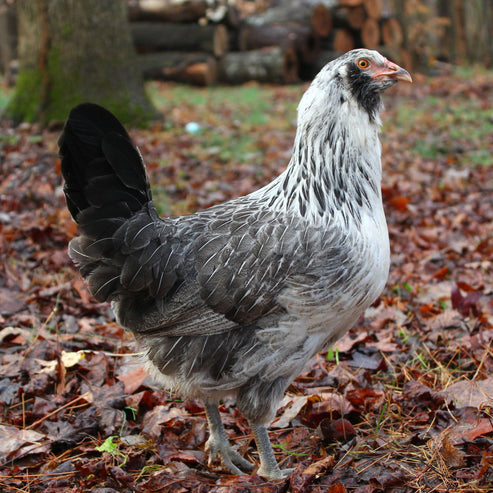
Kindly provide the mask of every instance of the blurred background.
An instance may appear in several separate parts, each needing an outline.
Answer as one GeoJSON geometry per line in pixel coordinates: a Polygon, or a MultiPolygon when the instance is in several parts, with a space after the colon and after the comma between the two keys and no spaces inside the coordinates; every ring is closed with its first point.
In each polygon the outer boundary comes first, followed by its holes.
{"type": "Polygon", "coordinates": [[[23,0],[0,0],[0,68],[6,87],[12,87],[20,79],[16,94],[7,113],[15,122],[62,119],[68,108],[76,100],[56,91],[55,86],[61,89],[71,88],[80,98],[108,101],[113,94],[123,101],[123,86],[143,112],[139,116],[135,110],[128,112],[128,121],[146,120],[152,112],[139,87],[140,79],[174,81],[200,86],[240,84],[249,81],[287,84],[310,80],[329,61],[349,50],[360,47],[375,49],[410,71],[431,74],[448,73],[457,65],[480,65],[489,68],[493,62],[493,2],[486,0],[143,0],[84,1],[79,4],[65,0],[34,2],[23,0]]]}

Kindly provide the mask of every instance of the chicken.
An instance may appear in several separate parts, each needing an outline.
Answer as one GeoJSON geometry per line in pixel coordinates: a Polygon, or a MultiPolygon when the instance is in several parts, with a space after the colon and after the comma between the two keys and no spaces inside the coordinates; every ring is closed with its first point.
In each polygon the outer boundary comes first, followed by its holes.
{"type": "Polygon", "coordinates": [[[132,332],[145,350],[149,368],[156,379],[173,392],[203,400],[210,431],[206,445],[210,462],[218,458],[235,475],[253,470],[253,465],[231,447],[222,424],[218,404],[224,397],[235,397],[237,407],[249,421],[261,460],[258,474],[268,479],[279,479],[290,473],[278,467],[266,429],[287,387],[314,354],[329,347],[342,336],[383,290],[389,271],[389,242],[381,195],[380,93],[400,80],[412,82],[409,73],[373,50],[354,50],[324,66],[301,99],[292,157],[285,171],[267,186],[247,195],[190,215],[160,219],[153,204],[150,187],[141,156],[117,118],[101,107],[87,102],[72,109],[59,142],[67,205],[81,234],[70,242],[69,254],[88,283],[91,294],[99,301],[110,301],[119,324],[132,332]]]}

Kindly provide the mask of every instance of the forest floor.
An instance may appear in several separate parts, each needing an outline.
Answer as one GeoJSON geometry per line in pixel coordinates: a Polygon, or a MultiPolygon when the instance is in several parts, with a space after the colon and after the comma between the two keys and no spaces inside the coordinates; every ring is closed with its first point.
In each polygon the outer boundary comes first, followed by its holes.
{"type": "MultiPolygon", "coordinates": [[[[209,469],[203,447],[207,438],[206,420],[201,402],[181,400],[157,387],[141,368],[134,340],[116,324],[108,305],[95,303],[67,256],[67,242],[77,233],[64,204],[56,142],[60,130],[41,130],[32,124],[13,128],[3,123],[0,129],[0,490],[11,492],[241,492],[492,492],[493,486],[493,72],[466,70],[432,78],[417,76],[413,86],[402,85],[385,93],[386,110],[383,114],[383,191],[393,257],[388,287],[360,321],[330,352],[317,355],[290,387],[269,432],[280,464],[296,469],[286,481],[266,482],[256,475],[232,476],[218,466],[209,469]]],[[[162,214],[184,214],[249,192],[268,182],[284,168],[290,156],[295,127],[295,109],[305,86],[277,87],[251,84],[236,88],[195,89],[176,85],[155,83],[148,87],[165,120],[149,129],[130,131],[146,160],[157,204],[162,214]],[[198,123],[198,133],[186,132],[187,123],[198,123]]],[[[245,456],[258,460],[248,424],[228,401],[220,409],[230,440],[245,456]]]]}

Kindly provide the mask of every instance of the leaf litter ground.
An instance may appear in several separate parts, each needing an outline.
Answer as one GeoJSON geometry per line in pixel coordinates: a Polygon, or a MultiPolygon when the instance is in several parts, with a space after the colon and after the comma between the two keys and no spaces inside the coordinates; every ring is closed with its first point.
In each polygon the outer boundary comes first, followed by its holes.
{"type": "MultiPolygon", "coordinates": [[[[234,477],[217,466],[209,469],[203,448],[208,435],[202,403],[181,400],[157,387],[141,368],[139,351],[131,337],[117,326],[107,305],[94,302],[66,254],[67,242],[77,232],[64,206],[56,141],[59,132],[24,125],[14,129],[3,123],[0,141],[0,250],[2,257],[0,285],[0,483],[7,492],[189,492],[212,491],[309,492],[485,492],[493,489],[493,358],[491,341],[493,332],[493,73],[477,72],[431,79],[421,78],[411,87],[399,87],[386,95],[383,136],[383,194],[388,217],[393,263],[387,289],[360,321],[329,353],[317,355],[290,388],[269,431],[282,467],[297,467],[289,479],[270,484],[255,475],[234,477]]],[[[180,214],[194,211],[261,187],[281,171],[289,159],[295,127],[295,108],[304,87],[263,87],[252,84],[240,88],[199,90],[155,83],[149,88],[165,117],[164,123],[132,134],[146,158],[158,207],[163,214],[180,214]],[[199,132],[190,134],[183,129],[188,122],[198,122],[199,132]]],[[[229,401],[220,409],[229,437],[240,452],[256,461],[255,446],[246,422],[229,401]]]]}

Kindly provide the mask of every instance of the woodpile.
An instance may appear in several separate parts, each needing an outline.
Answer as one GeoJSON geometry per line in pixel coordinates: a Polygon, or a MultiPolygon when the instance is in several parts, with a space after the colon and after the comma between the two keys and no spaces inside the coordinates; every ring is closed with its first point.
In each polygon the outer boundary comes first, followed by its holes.
{"type": "Polygon", "coordinates": [[[392,14],[384,0],[275,0],[262,12],[242,15],[236,3],[230,0],[128,0],[128,9],[134,43],[139,55],[139,64],[146,78],[178,81],[201,85],[208,85],[220,82],[234,84],[255,80],[263,82],[290,83],[302,79],[310,79],[328,62],[345,52],[358,47],[377,49],[387,56],[409,68],[410,58],[403,47],[403,32],[400,23],[392,14]]]}
{"type": "MultiPolygon", "coordinates": [[[[253,80],[264,82],[287,83],[312,79],[324,65],[344,52],[360,47],[376,49],[394,61],[410,69],[411,58],[404,46],[404,36],[401,24],[388,5],[389,0],[267,0],[260,2],[241,0],[127,0],[130,27],[137,52],[139,68],[147,79],[171,80],[199,85],[212,85],[217,83],[236,84],[253,80]],[[259,5],[264,5],[264,11],[258,11],[259,5]]],[[[15,9],[2,7],[0,0],[0,70],[6,74],[6,80],[14,80],[15,50],[17,43],[15,9]]]]}

